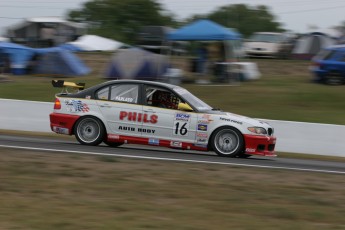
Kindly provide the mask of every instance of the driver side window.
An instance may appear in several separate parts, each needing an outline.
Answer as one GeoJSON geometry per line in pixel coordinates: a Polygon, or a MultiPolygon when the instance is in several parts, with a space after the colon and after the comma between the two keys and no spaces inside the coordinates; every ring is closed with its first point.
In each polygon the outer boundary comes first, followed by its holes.
{"type": "Polygon", "coordinates": [[[177,110],[178,106],[181,101],[177,95],[168,90],[156,87],[148,86],[146,88],[146,103],[147,105],[161,108],[173,109],[177,110]]]}

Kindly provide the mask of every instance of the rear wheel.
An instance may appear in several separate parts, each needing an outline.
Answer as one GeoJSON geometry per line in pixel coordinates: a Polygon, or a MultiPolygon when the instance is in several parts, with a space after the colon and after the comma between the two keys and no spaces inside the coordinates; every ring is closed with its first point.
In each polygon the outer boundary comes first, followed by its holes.
{"type": "Polygon", "coordinates": [[[215,131],[211,138],[211,146],[214,151],[220,156],[235,157],[239,155],[239,154],[243,152],[244,144],[243,136],[242,135],[237,129],[230,127],[222,127],[215,131]]]}
{"type": "Polygon", "coordinates": [[[88,145],[93,145],[91,146],[99,145],[103,140],[105,135],[105,131],[104,127],[102,123],[99,119],[92,117],[84,117],[77,121],[77,122],[74,129],[74,133],[76,137],[76,138],[81,144],[88,145]]]}

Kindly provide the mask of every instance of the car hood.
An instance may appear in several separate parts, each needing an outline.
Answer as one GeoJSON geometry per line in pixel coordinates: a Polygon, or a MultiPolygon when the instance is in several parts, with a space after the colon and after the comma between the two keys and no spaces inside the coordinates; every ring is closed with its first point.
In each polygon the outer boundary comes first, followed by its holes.
{"type": "Polygon", "coordinates": [[[224,113],[225,116],[223,117],[229,119],[230,122],[240,124],[245,124],[249,126],[262,127],[267,129],[268,128],[272,128],[269,124],[263,121],[261,121],[257,119],[252,118],[240,115],[228,112],[224,113]]]}

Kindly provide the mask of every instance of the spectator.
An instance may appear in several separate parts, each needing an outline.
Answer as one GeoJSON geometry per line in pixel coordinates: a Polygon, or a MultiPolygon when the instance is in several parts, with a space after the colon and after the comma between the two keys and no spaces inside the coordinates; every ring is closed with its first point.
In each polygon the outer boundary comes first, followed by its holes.
{"type": "Polygon", "coordinates": [[[204,43],[203,42],[198,50],[197,68],[197,72],[202,76],[207,74],[208,62],[208,52],[207,45],[204,43]]]}

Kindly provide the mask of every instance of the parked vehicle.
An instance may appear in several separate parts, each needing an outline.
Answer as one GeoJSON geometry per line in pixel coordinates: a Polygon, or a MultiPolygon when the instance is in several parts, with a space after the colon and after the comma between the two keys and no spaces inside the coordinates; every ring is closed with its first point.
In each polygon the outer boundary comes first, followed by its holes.
{"type": "Polygon", "coordinates": [[[257,32],[252,35],[249,39],[244,42],[244,48],[247,56],[252,57],[260,57],[281,58],[288,58],[291,52],[293,45],[291,36],[283,33],[265,32],[257,32]]]}
{"type": "Polygon", "coordinates": [[[322,50],[312,59],[312,63],[311,70],[314,76],[314,81],[316,82],[325,83],[331,85],[339,85],[345,83],[345,45],[335,45],[322,50]]]}

